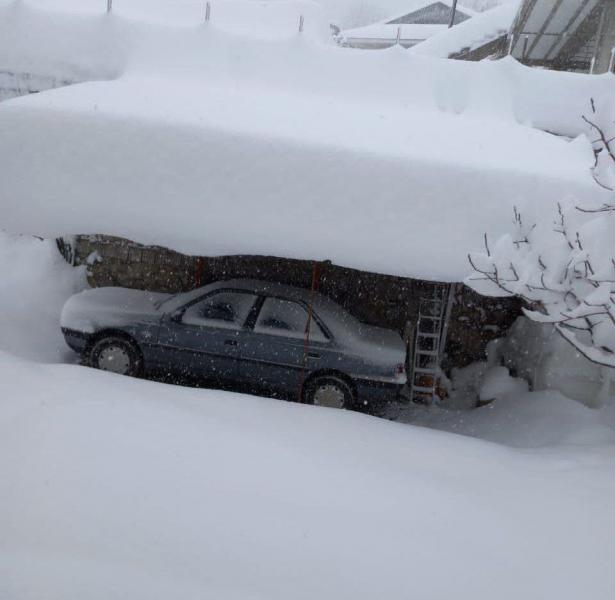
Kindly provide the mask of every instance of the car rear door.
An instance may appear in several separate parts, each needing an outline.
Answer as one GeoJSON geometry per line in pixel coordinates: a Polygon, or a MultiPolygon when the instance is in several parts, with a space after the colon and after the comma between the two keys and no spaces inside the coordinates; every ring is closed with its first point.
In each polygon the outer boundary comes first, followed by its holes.
{"type": "MultiPolygon", "coordinates": [[[[308,317],[307,308],[301,303],[282,298],[266,297],[263,302],[252,328],[242,333],[239,350],[239,376],[242,381],[257,387],[275,389],[293,393],[298,392],[302,381],[306,332],[308,317]]],[[[311,319],[310,340],[306,358],[308,371],[315,367],[320,359],[322,349],[329,345],[329,340],[315,318],[311,319]]]]}
{"type": "Polygon", "coordinates": [[[241,330],[257,299],[257,295],[235,290],[219,290],[208,295],[183,308],[173,318],[165,319],[160,328],[158,343],[169,363],[174,369],[204,377],[223,380],[236,380],[238,373],[238,349],[241,330]]]}

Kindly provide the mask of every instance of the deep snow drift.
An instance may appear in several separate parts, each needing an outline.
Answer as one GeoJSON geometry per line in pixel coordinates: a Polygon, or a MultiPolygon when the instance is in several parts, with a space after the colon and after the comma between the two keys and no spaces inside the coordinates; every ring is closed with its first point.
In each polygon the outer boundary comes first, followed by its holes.
{"type": "Polygon", "coordinates": [[[13,599],[146,598],[320,599],[433,598],[513,599],[610,600],[615,580],[610,564],[615,548],[613,445],[517,451],[481,441],[387,422],[352,413],[219,392],[178,388],[115,376],[75,366],[35,365],[0,355],[0,594],[13,599]]]}
{"type": "Polygon", "coordinates": [[[460,281],[467,273],[466,253],[479,247],[485,230],[496,236],[504,232],[514,203],[528,213],[550,210],[563,196],[574,195],[582,203],[599,194],[589,172],[594,158],[587,140],[567,141],[533,129],[527,125],[578,135],[590,95],[604,95],[615,88],[613,77],[591,77],[528,70],[511,61],[476,64],[413,57],[400,49],[365,53],[328,44],[316,22],[301,35],[295,30],[274,35],[257,27],[237,33],[214,23],[164,27],[115,16],[49,14],[22,3],[3,9],[4,25],[12,31],[13,46],[0,40],[0,68],[41,67],[45,73],[79,60],[79,77],[117,80],[83,84],[5,102],[0,107],[2,186],[0,190],[0,218],[9,230],[36,233],[49,237],[64,233],[100,233],[115,234],[196,254],[273,254],[292,258],[329,259],[341,265],[394,274],[460,281]],[[44,34],[38,44],[25,43],[16,35],[33,27],[44,34]],[[95,53],[95,34],[114,51],[95,53]],[[90,53],[106,63],[99,65],[89,60],[90,53]],[[69,24],[72,32],[69,44],[64,34],[69,24]]]}
{"type": "Polygon", "coordinates": [[[443,32],[439,33],[427,40],[409,49],[410,54],[444,58],[468,50],[472,50],[496,39],[509,32],[519,9],[522,0],[512,0],[512,1],[475,16],[471,19],[443,32]]]}
{"type": "Polygon", "coordinates": [[[588,173],[593,159],[588,145],[571,145],[542,133],[479,117],[463,119],[447,114],[399,111],[375,112],[355,103],[255,92],[248,98],[233,95],[229,88],[196,87],[185,101],[186,85],[161,89],[157,80],[135,79],[112,83],[90,83],[8,103],[0,110],[3,141],[0,152],[5,173],[0,205],[5,226],[14,231],[33,231],[48,237],[66,232],[111,233],[146,243],[167,245],[185,253],[278,255],[292,258],[329,259],[341,265],[374,271],[433,279],[462,279],[468,271],[466,251],[479,248],[483,232],[504,233],[514,203],[530,198],[550,206],[569,193],[587,201],[596,187],[588,173]],[[147,106],[131,104],[130,98],[149,98],[147,106]],[[180,104],[183,113],[166,118],[180,104]],[[283,110],[284,102],[292,102],[293,112],[283,110]],[[555,158],[545,165],[543,155],[555,158]],[[362,252],[367,241],[371,252],[362,252]]]}
{"type": "Polygon", "coordinates": [[[53,241],[37,239],[29,236],[12,236],[0,231],[0,350],[30,359],[48,362],[62,362],[73,359],[73,354],[66,346],[59,328],[59,316],[65,301],[86,286],[84,268],[71,268],[62,258],[53,241]]]}

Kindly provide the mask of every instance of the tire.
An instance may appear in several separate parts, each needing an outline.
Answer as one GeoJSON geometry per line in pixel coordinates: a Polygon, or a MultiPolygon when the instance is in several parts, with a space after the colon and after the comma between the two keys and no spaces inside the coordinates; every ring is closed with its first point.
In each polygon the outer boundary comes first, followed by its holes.
{"type": "Polygon", "coordinates": [[[140,375],[142,368],[142,361],[141,354],[136,344],[130,340],[122,337],[110,335],[101,338],[96,341],[91,348],[88,355],[88,362],[90,366],[101,370],[134,377],[140,375]]]}
{"type": "Polygon", "coordinates": [[[334,408],[343,409],[352,407],[354,403],[354,394],[350,385],[340,377],[329,375],[320,376],[308,381],[304,394],[304,401],[309,404],[334,408]]]}

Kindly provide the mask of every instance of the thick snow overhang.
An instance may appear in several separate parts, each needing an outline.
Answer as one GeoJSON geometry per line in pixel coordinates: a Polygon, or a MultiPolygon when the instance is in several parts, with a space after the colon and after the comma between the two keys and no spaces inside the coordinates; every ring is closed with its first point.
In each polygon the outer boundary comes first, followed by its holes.
{"type": "Polygon", "coordinates": [[[520,0],[513,0],[508,3],[478,14],[473,18],[435,35],[410,50],[413,54],[443,58],[447,58],[469,52],[492,42],[509,33],[518,11],[520,0]]]}
{"type": "MultiPolygon", "coordinates": [[[[257,39],[208,27],[161,27],[95,18],[108,36],[118,35],[122,72],[116,80],[81,84],[0,103],[0,221],[6,230],[51,236],[74,233],[105,233],[168,246],[191,254],[271,254],[290,258],[329,259],[341,265],[396,275],[460,281],[468,274],[467,252],[478,249],[486,231],[495,236],[508,229],[513,203],[528,210],[551,210],[557,201],[572,194],[584,201],[600,193],[589,174],[593,157],[587,140],[574,143],[533,129],[531,125],[573,136],[583,131],[582,113],[589,108],[589,98],[614,92],[615,79],[533,71],[512,61],[479,64],[415,57],[397,48],[373,54],[340,48],[294,33],[279,39],[257,39]]],[[[33,46],[28,59],[35,65],[62,42],[49,38],[39,58],[33,46]]],[[[18,32],[30,22],[22,13],[13,24],[18,32]]],[[[12,53],[0,43],[0,65],[12,53]]],[[[56,19],[49,21],[48,36],[54,32],[56,19]]]]}
{"type": "Polygon", "coordinates": [[[115,234],[142,242],[162,244],[192,254],[255,254],[314,259],[329,259],[338,264],[377,272],[434,279],[461,280],[468,271],[466,253],[479,247],[485,231],[497,236],[508,227],[513,204],[552,207],[564,196],[574,195],[585,201],[597,192],[589,173],[592,157],[588,144],[572,143],[529,128],[484,117],[402,109],[329,98],[223,88],[137,77],[113,82],[83,84],[5,103],[0,110],[2,182],[0,200],[2,225],[9,230],[51,236],[75,232],[115,234]]]}

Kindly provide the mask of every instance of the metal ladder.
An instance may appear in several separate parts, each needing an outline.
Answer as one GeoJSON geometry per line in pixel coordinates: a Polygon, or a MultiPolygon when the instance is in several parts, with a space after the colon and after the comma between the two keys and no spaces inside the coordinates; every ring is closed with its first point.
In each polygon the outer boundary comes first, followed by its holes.
{"type": "Polygon", "coordinates": [[[437,400],[436,392],[438,378],[440,371],[440,361],[444,330],[446,326],[447,310],[447,300],[450,293],[447,286],[435,286],[432,297],[420,299],[419,314],[414,339],[414,350],[412,359],[411,400],[418,403],[431,404],[437,400]]]}

